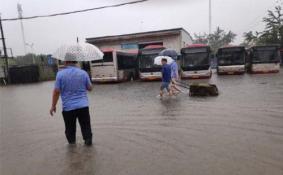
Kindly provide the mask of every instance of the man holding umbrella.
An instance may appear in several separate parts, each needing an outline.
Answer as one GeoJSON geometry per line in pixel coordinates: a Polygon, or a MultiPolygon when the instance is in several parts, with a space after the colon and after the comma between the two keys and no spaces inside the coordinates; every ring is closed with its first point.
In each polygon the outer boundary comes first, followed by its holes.
{"type": "Polygon", "coordinates": [[[65,68],[58,72],[56,78],[55,86],[53,92],[51,109],[50,110],[50,115],[53,116],[53,113],[56,112],[56,106],[60,95],[61,96],[62,104],[62,112],[65,125],[65,134],[69,144],[76,144],[76,120],[78,119],[85,144],[88,146],[92,145],[92,134],[90,118],[89,109],[89,104],[87,95],[87,91],[92,91],[92,86],[88,73],[75,66],[78,61],[86,61],[97,59],[101,59],[104,55],[96,48],[92,48],[93,46],[82,46],[78,44],[77,45],[63,46],[56,51],[54,55],[54,58],[62,60],[65,64],[65,68]]]}
{"type": "Polygon", "coordinates": [[[171,68],[171,91],[173,91],[173,89],[178,92],[182,92],[181,91],[177,86],[176,88],[177,80],[179,80],[179,70],[178,65],[176,61],[178,56],[178,54],[175,50],[171,49],[166,49],[162,51],[159,54],[159,56],[166,56],[171,57],[174,61],[170,64],[171,68]]]}

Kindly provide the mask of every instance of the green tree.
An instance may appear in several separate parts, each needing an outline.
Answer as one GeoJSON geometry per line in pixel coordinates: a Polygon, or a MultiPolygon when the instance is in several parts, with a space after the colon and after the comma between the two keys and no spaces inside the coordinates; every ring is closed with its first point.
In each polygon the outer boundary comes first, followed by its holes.
{"type": "Polygon", "coordinates": [[[257,32],[250,31],[246,33],[244,33],[244,37],[245,39],[243,43],[241,45],[245,46],[246,47],[250,47],[254,45],[258,42],[258,37],[259,33],[257,32]]]}
{"type": "Polygon", "coordinates": [[[208,44],[208,36],[205,32],[204,34],[194,34],[194,44],[208,44]]]}
{"type": "Polygon", "coordinates": [[[281,6],[276,6],[274,11],[270,10],[268,10],[268,12],[267,17],[262,18],[264,23],[265,23],[265,27],[264,31],[260,32],[255,32],[250,31],[246,33],[244,33],[244,44],[246,44],[250,46],[257,44],[276,44],[281,45],[282,48],[283,46],[283,11],[281,6]]]}
{"type": "Polygon", "coordinates": [[[227,32],[219,27],[217,27],[216,31],[215,31],[211,34],[209,34],[209,35],[205,33],[202,35],[196,35],[195,33],[195,38],[194,43],[203,44],[208,44],[210,45],[212,50],[214,53],[216,52],[218,48],[228,45],[233,42],[236,36],[236,34],[231,31],[229,31],[227,32]]]}
{"type": "Polygon", "coordinates": [[[266,24],[265,30],[262,34],[260,40],[261,43],[266,43],[271,44],[275,43],[276,44],[281,44],[279,45],[283,46],[283,14],[282,7],[280,6],[276,6],[274,11],[269,10],[268,12],[268,16],[264,18],[263,17],[263,22],[267,23],[266,24]]]}
{"type": "Polygon", "coordinates": [[[23,56],[18,56],[14,59],[18,65],[28,65],[32,64],[43,65],[47,65],[48,63],[47,55],[42,54],[38,55],[31,53],[29,53],[23,56]]]}
{"type": "Polygon", "coordinates": [[[236,36],[236,34],[231,31],[226,32],[222,29],[219,28],[221,27],[217,27],[216,31],[209,35],[208,36],[209,43],[213,51],[216,52],[218,48],[228,45],[233,42],[236,36]]]}

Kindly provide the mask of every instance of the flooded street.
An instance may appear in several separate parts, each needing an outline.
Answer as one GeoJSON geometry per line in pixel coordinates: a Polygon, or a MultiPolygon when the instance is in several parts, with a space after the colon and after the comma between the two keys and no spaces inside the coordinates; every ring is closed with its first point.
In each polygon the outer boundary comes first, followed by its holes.
{"type": "MultiPolygon", "coordinates": [[[[55,117],[50,117],[48,112],[51,104],[51,94],[54,82],[47,82],[35,84],[1,87],[0,92],[1,111],[0,160],[0,175],[18,175],[22,174],[37,175],[48,175],[52,174],[69,175],[87,174],[106,175],[179,175],[283,175],[283,69],[280,74],[264,75],[220,76],[214,75],[210,82],[217,84],[220,92],[218,97],[194,98],[182,94],[176,98],[160,100],[156,97],[161,82],[132,82],[116,84],[95,85],[94,90],[89,94],[91,115],[94,138],[94,147],[84,147],[79,127],[77,129],[78,145],[73,147],[68,146],[64,133],[64,127],[60,103],[55,117]]],[[[209,80],[200,80],[205,82],[209,80]]]]}

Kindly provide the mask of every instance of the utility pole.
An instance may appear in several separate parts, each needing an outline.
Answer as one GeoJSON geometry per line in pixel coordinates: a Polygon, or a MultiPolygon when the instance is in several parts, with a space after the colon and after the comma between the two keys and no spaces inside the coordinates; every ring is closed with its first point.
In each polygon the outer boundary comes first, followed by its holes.
{"type": "Polygon", "coordinates": [[[5,65],[6,69],[5,72],[5,76],[8,82],[9,80],[8,61],[7,49],[6,46],[4,34],[2,23],[1,14],[0,17],[0,22],[1,38],[3,46],[4,53],[5,65]]]}
{"type": "Polygon", "coordinates": [[[34,47],[34,43],[28,44],[30,43],[26,43],[26,46],[29,46],[31,50],[30,51],[31,55],[32,53],[32,63],[35,64],[36,64],[35,58],[34,55],[35,57],[34,47]]]}
{"type": "Polygon", "coordinates": [[[209,34],[213,33],[212,32],[212,2],[211,1],[213,0],[209,0],[209,34]]]}
{"type": "Polygon", "coordinates": [[[21,29],[23,42],[24,50],[24,54],[26,54],[26,42],[24,30],[24,27],[22,19],[23,17],[23,12],[21,4],[18,3],[17,6],[18,13],[18,17],[20,18],[21,29]]]}

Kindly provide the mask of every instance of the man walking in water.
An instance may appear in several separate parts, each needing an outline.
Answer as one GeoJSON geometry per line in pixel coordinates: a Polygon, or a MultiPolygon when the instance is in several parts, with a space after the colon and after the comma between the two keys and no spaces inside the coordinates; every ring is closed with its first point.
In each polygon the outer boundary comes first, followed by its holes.
{"type": "Polygon", "coordinates": [[[165,88],[171,97],[171,91],[169,85],[170,87],[171,77],[171,69],[170,65],[167,64],[167,60],[168,59],[164,58],[161,60],[162,66],[162,83],[160,89],[160,98],[164,97],[163,96],[164,90],[165,88]]]}
{"type": "Polygon", "coordinates": [[[57,73],[55,87],[53,91],[52,104],[50,111],[51,117],[56,111],[56,105],[60,96],[61,96],[63,112],[62,112],[65,125],[65,134],[69,144],[76,144],[76,120],[78,119],[85,144],[88,146],[92,145],[92,135],[90,119],[88,98],[87,95],[87,91],[92,91],[92,85],[89,78],[88,74],[84,71],[76,67],[77,62],[73,61],[65,61],[65,68],[57,73]]]}
{"type": "Polygon", "coordinates": [[[180,89],[176,87],[177,81],[178,79],[179,81],[179,71],[177,61],[176,63],[177,58],[171,58],[175,60],[171,63],[171,80],[172,78],[171,83],[171,93],[176,94],[176,90],[178,92],[182,92],[181,91],[180,89]],[[175,93],[174,91],[175,89],[175,93]]]}

